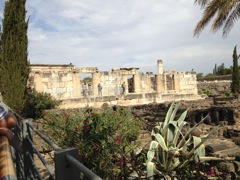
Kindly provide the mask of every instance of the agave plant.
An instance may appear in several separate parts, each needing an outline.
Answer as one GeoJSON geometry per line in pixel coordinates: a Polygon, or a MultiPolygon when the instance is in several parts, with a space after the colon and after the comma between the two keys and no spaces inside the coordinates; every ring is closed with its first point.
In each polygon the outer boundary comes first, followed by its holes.
{"type": "Polygon", "coordinates": [[[188,122],[185,121],[187,110],[180,115],[178,119],[176,119],[176,115],[178,110],[181,104],[173,102],[170,107],[163,122],[159,122],[159,125],[154,127],[151,134],[152,135],[152,139],[147,155],[147,163],[146,161],[147,169],[147,177],[151,179],[157,174],[162,176],[164,171],[167,173],[172,171],[177,168],[181,168],[185,166],[189,163],[193,161],[198,162],[202,162],[210,160],[220,160],[220,158],[212,157],[205,157],[205,148],[204,144],[203,144],[206,140],[218,127],[211,130],[209,134],[199,137],[193,136],[192,133],[196,128],[200,124],[201,124],[208,115],[193,127],[191,128],[188,122]],[[185,131],[183,132],[183,127],[185,131]]]}

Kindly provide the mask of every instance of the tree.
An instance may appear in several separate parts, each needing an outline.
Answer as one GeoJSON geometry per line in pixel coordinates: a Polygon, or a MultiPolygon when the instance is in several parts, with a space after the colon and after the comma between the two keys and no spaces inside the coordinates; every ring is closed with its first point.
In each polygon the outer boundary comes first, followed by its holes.
{"type": "Polygon", "coordinates": [[[223,28],[223,37],[226,37],[228,33],[229,33],[237,19],[240,17],[240,7],[239,0],[233,0],[235,1],[227,0],[195,0],[195,4],[196,4],[200,5],[203,10],[204,8],[203,16],[195,28],[194,32],[194,36],[198,36],[204,28],[208,25],[210,21],[214,18],[211,28],[212,31],[215,32],[221,28],[223,28]]]}
{"type": "Polygon", "coordinates": [[[28,76],[30,72],[27,49],[28,45],[27,29],[28,27],[28,19],[26,22],[26,13],[25,6],[26,0],[9,0],[5,2],[4,12],[4,16],[2,22],[2,26],[3,28],[1,36],[0,61],[0,74],[1,72],[0,81],[0,91],[6,104],[19,113],[23,109],[25,101],[25,95],[27,91],[27,82],[28,76]]]}
{"type": "Polygon", "coordinates": [[[195,76],[197,76],[197,79],[199,79],[203,78],[203,73],[199,73],[195,76]]]}
{"type": "Polygon", "coordinates": [[[237,93],[239,92],[240,87],[239,74],[239,70],[238,63],[239,55],[237,55],[237,50],[235,45],[234,49],[233,54],[232,58],[233,56],[233,67],[232,78],[231,89],[232,93],[236,94],[237,93]]]}
{"type": "Polygon", "coordinates": [[[213,74],[216,75],[217,73],[217,64],[215,64],[215,66],[213,70],[213,74]]]}

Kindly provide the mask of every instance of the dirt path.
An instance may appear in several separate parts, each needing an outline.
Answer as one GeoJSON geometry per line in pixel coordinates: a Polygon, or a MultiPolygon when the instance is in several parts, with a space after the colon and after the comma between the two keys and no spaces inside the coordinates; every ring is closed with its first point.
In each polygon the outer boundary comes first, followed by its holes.
{"type": "MultiPolygon", "coordinates": [[[[33,142],[35,146],[39,151],[46,162],[50,167],[54,172],[54,159],[53,161],[54,155],[54,151],[50,149],[47,145],[38,135],[33,132],[33,142]]],[[[34,158],[36,166],[38,169],[40,173],[44,180],[45,180],[49,179],[50,175],[50,174],[42,162],[35,153],[34,156],[34,158]]],[[[38,125],[37,123],[33,123],[33,126],[39,130],[41,133],[41,130],[38,125]]]]}

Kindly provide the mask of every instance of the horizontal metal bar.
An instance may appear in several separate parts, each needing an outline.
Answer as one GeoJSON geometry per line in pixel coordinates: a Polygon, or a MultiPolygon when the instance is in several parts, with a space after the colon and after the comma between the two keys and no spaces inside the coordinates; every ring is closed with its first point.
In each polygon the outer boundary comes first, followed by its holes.
{"type": "Polygon", "coordinates": [[[68,161],[70,163],[80,170],[84,175],[92,180],[102,180],[102,178],[101,178],[94,173],[86,167],[76,159],[70,155],[68,154],[66,154],[66,158],[68,161]]]}
{"type": "Polygon", "coordinates": [[[63,149],[57,145],[44,135],[35,128],[31,126],[27,121],[26,124],[28,127],[29,127],[38,135],[48,144],[55,150],[58,150],[63,149]]]}
{"type": "Polygon", "coordinates": [[[51,167],[49,165],[42,156],[41,154],[33,143],[29,137],[28,135],[27,138],[32,147],[34,151],[37,155],[38,157],[41,161],[47,170],[53,178],[54,180],[55,178],[55,174],[51,167]]]}

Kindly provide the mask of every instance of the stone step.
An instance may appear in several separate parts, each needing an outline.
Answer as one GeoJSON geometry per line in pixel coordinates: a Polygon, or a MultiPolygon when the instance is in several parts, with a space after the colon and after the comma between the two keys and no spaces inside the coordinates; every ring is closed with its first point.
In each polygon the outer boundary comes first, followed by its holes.
{"type": "Polygon", "coordinates": [[[213,156],[215,156],[220,158],[235,157],[240,155],[240,149],[239,147],[235,147],[235,148],[228,149],[220,151],[218,151],[214,153],[213,152],[213,156]]]}

